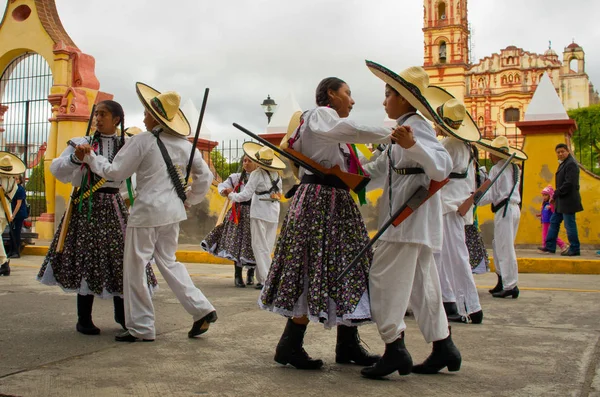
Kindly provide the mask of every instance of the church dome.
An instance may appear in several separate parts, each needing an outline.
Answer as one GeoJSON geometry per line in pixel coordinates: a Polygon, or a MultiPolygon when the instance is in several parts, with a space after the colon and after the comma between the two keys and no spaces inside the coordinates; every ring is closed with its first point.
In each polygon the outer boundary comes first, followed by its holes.
{"type": "Polygon", "coordinates": [[[577,43],[573,42],[566,47],[569,49],[577,49],[581,48],[577,43]]]}
{"type": "Polygon", "coordinates": [[[556,52],[552,49],[550,48],[544,52],[544,56],[548,56],[546,57],[553,56],[558,56],[556,52]]]}

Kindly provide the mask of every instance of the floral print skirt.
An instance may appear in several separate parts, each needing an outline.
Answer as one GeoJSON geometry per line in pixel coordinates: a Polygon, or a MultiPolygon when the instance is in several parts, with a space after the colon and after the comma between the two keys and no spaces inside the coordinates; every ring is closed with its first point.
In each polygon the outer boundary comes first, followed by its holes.
{"type": "Polygon", "coordinates": [[[245,266],[254,267],[256,262],[252,248],[250,220],[250,205],[235,205],[239,209],[238,216],[238,225],[231,218],[232,208],[229,209],[225,216],[224,221],[210,232],[201,243],[201,247],[206,251],[218,257],[225,258],[234,261],[237,266],[245,266]]]}
{"type": "MultiPolygon", "coordinates": [[[[124,241],[125,231],[128,215],[128,211],[120,194],[101,193],[95,192],[93,196],[90,218],[88,221],[88,200],[84,201],[81,211],[74,205],[62,253],[57,253],[56,249],[64,219],[64,215],[56,232],[47,255],[37,276],[38,281],[47,285],[58,285],[68,292],[76,292],[83,295],[95,295],[102,298],[109,298],[113,296],[123,296],[123,275],[124,241]]],[[[155,289],[158,284],[150,263],[146,268],[147,283],[151,289],[155,289]]]]}
{"type": "Polygon", "coordinates": [[[485,267],[488,268],[489,266],[489,260],[487,251],[485,247],[483,239],[479,230],[476,225],[465,225],[465,239],[466,243],[469,253],[469,261],[472,269],[474,269],[480,265],[483,259],[485,261],[485,267]]]}
{"type": "Polygon", "coordinates": [[[338,276],[368,242],[369,238],[364,222],[357,206],[348,191],[318,184],[301,184],[294,196],[282,226],[270,271],[259,299],[259,307],[289,317],[307,316],[311,321],[322,322],[327,329],[340,324],[351,325],[368,322],[371,316],[368,293],[368,276],[373,254],[371,249],[363,256],[356,266],[346,274],[342,280],[338,281],[338,276]]]}

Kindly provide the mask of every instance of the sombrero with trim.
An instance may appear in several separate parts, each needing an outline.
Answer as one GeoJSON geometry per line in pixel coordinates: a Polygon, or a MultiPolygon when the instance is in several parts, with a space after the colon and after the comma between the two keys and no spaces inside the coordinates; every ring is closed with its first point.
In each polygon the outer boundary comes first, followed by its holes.
{"type": "Polygon", "coordinates": [[[170,91],[162,93],[143,83],[137,81],[136,86],[136,91],[140,100],[146,109],[157,121],[161,126],[165,127],[167,132],[171,132],[177,135],[184,136],[190,135],[191,129],[188,121],[184,114],[180,109],[181,96],[174,91],[170,91]]]}
{"type": "Polygon", "coordinates": [[[434,111],[435,123],[445,132],[463,141],[474,142],[481,139],[481,134],[476,124],[463,104],[447,91],[440,87],[434,86],[429,86],[425,91],[425,95],[434,111]]]}
{"type": "Polygon", "coordinates": [[[18,157],[10,152],[0,151],[0,174],[7,175],[17,175],[25,173],[26,168],[24,162],[18,157]]]}
{"type": "Polygon", "coordinates": [[[502,136],[497,136],[494,140],[484,139],[474,143],[477,147],[481,149],[502,158],[508,159],[514,152],[516,155],[513,161],[524,161],[528,159],[528,156],[522,151],[513,147],[510,147],[508,140],[506,136],[500,135],[502,136]]]}
{"type": "Polygon", "coordinates": [[[435,122],[434,112],[425,95],[426,90],[429,86],[429,77],[425,70],[419,66],[410,67],[397,74],[383,66],[374,62],[366,60],[366,64],[370,71],[393,88],[416,109],[428,119],[435,122]]]}
{"type": "Polygon", "coordinates": [[[247,157],[254,162],[259,166],[268,170],[277,171],[285,169],[286,167],[285,163],[274,153],[273,149],[254,142],[245,142],[243,145],[243,149],[247,157]]]}
{"type": "MultiPolygon", "coordinates": [[[[299,126],[301,121],[302,111],[296,111],[292,116],[289,122],[286,135],[285,135],[280,144],[280,148],[286,150],[289,146],[289,139],[295,132],[299,126]]],[[[292,172],[295,177],[299,180],[299,168],[292,162],[290,162],[292,172]]]]}
{"type": "Polygon", "coordinates": [[[138,128],[140,127],[133,126],[125,129],[125,134],[131,137],[138,134],[142,132],[142,129],[138,128]]]}

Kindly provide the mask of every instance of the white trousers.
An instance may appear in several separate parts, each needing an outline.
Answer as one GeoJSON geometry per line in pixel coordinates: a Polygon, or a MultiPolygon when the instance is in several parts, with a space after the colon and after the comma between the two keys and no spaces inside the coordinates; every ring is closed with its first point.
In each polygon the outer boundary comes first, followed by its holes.
{"type": "Polygon", "coordinates": [[[463,317],[481,310],[480,301],[469,260],[468,248],[467,248],[464,228],[465,224],[464,219],[458,212],[451,212],[443,215],[443,237],[442,250],[440,254],[436,256],[436,263],[439,276],[442,293],[443,302],[456,302],[459,314],[463,317]]]}
{"type": "Polygon", "coordinates": [[[496,272],[502,277],[503,286],[506,291],[512,289],[517,285],[518,277],[518,267],[514,243],[520,220],[520,210],[517,204],[509,204],[507,209],[506,216],[503,218],[504,208],[494,214],[494,238],[492,242],[493,248],[493,255],[496,272]]]}
{"type": "Polygon", "coordinates": [[[251,218],[250,220],[252,248],[256,262],[256,273],[257,283],[264,284],[268,275],[271,265],[272,260],[271,253],[275,243],[277,232],[277,223],[251,218]]]}
{"type": "Polygon", "coordinates": [[[448,323],[443,307],[439,281],[432,250],[426,246],[419,244],[380,242],[375,250],[369,281],[372,316],[377,325],[380,334],[385,344],[390,343],[398,339],[406,328],[404,320],[405,313],[409,303],[421,332],[428,343],[444,339],[449,336],[448,323]]]}
{"type": "MultiPolygon", "coordinates": [[[[0,244],[0,264],[4,264],[8,260],[5,250],[3,242],[1,243],[0,244]]],[[[2,218],[1,220],[0,218],[0,234],[3,232],[8,224],[6,220],[7,219],[2,218]]],[[[11,239],[12,241],[12,236],[11,239]]]]}
{"type": "Polygon", "coordinates": [[[179,301],[196,322],[215,309],[208,300],[194,284],[184,264],[176,261],[175,253],[178,245],[179,223],[175,223],[163,226],[147,228],[127,227],[126,231],[124,261],[124,294],[126,325],[129,331],[133,336],[144,339],[155,339],[154,310],[146,277],[146,265],[153,258],[161,274],[179,301]]]}

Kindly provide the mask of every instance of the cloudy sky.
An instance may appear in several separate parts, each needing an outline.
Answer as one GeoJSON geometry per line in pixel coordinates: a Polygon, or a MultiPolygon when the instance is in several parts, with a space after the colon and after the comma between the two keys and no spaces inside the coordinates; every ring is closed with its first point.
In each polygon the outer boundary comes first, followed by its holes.
{"type": "MultiPolygon", "coordinates": [[[[304,110],[313,107],[315,87],[323,77],[336,76],[348,81],[356,103],[351,117],[363,123],[380,124],[384,117],[382,83],[364,67],[364,59],[373,60],[397,71],[423,62],[423,2],[418,0],[231,0],[223,1],[191,0],[105,0],[101,1],[55,0],[65,29],[81,50],[95,57],[97,74],[103,91],[111,93],[125,107],[127,125],[142,125],[142,109],[135,94],[134,82],[142,81],[160,90],[177,90],[186,101],[189,97],[200,107],[205,86],[211,89],[205,120],[214,140],[242,137],[230,124],[237,122],[259,133],[265,131],[267,120],[259,103],[269,94],[277,101],[283,99],[291,90],[304,110]]],[[[568,2],[551,0],[470,0],[468,7],[476,60],[512,44],[529,51],[543,53],[548,47],[549,39],[562,60],[562,49],[574,40],[586,50],[586,69],[596,87],[600,89],[600,31],[597,18],[600,13],[600,2],[593,0],[572,0],[568,2]]]]}

